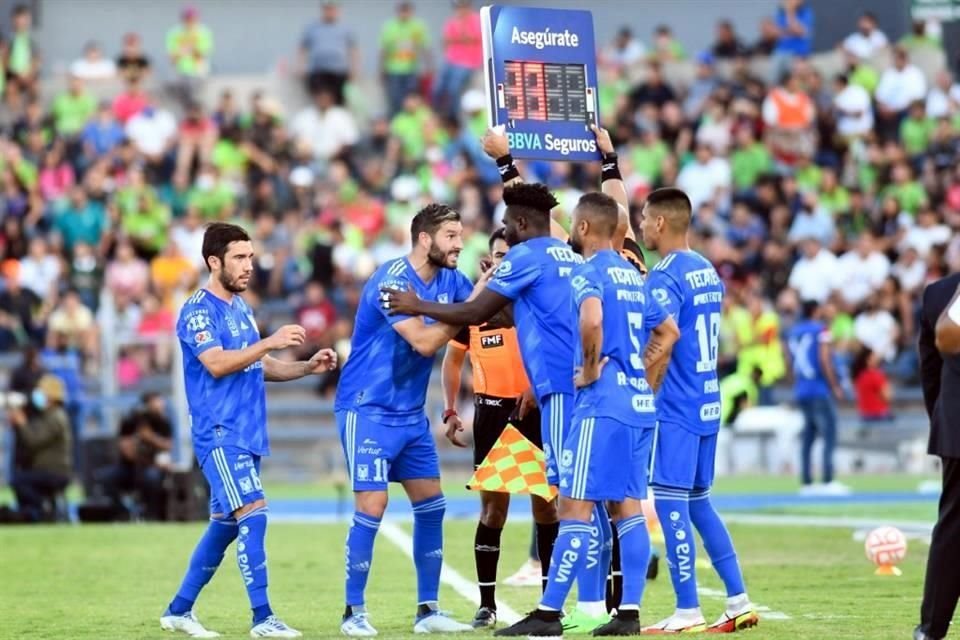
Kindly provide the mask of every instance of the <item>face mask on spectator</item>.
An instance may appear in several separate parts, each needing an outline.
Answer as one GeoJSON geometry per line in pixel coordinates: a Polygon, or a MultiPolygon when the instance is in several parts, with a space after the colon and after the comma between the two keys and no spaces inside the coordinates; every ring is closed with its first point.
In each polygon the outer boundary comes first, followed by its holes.
{"type": "Polygon", "coordinates": [[[47,406],[47,400],[46,396],[42,390],[38,389],[34,389],[31,394],[31,401],[34,406],[37,410],[44,410],[47,406]]]}

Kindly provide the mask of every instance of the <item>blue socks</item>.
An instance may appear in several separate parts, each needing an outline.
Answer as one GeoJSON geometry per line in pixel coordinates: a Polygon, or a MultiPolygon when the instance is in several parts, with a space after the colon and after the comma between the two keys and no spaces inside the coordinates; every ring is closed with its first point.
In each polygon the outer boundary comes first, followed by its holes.
{"type": "Polygon", "coordinates": [[[372,561],[375,538],[382,520],[356,511],[353,519],[353,523],[348,533],[345,552],[346,560],[346,606],[362,606],[365,602],[364,594],[372,561]]]}
{"type": "Polygon", "coordinates": [[[557,539],[555,543],[551,561],[548,585],[541,601],[541,609],[557,611],[561,610],[574,581],[581,572],[587,560],[590,538],[593,530],[589,523],[573,520],[561,520],[557,539]]]}
{"type": "Polygon", "coordinates": [[[725,586],[729,598],[745,593],[745,586],[731,537],[709,499],[709,489],[695,489],[690,493],[689,504],[689,511],[692,522],[700,535],[711,562],[725,586]]]}
{"type": "Polygon", "coordinates": [[[445,497],[442,494],[411,504],[414,515],[413,540],[414,562],[417,576],[418,594],[418,605],[436,603],[438,599],[440,578],[443,561],[443,520],[446,504],[445,497]]]}
{"type": "Polygon", "coordinates": [[[190,611],[203,587],[209,582],[223,559],[225,550],[238,534],[237,522],[231,517],[220,519],[211,519],[207,529],[194,550],[186,573],[175,597],[168,607],[169,612],[174,615],[180,615],[190,611]]]}
{"type": "Polygon", "coordinates": [[[695,568],[696,546],[690,514],[689,491],[682,489],[654,486],[655,506],[664,534],[666,556],[677,601],[677,609],[694,609],[699,607],[695,568]]]}
{"type": "Polygon", "coordinates": [[[622,610],[633,609],[639,609],[646,581],[647,568],[650,556],[651,542],[644,515],[640,514],[623,520],[617,524],[617,528],[623,577],[623,589],[618,608],[622,610]]]}
{"type": "Polygon", "coordinates": [[[268,508],[260,507],[243,515],[238,519],[239,533],[237,540],[237,560],[253,613],[253,621],[256,625],[272,614],[267,594],[267,569],[265,547],[268,508]]]}
{"type": "MultiPolygon", "coordinates": [[[[603,505],[596,503],[590,521],[591,533],[585,565],[577,577],[579,603],[603,603],[603,611],[605,614],[605,593],[606,579],[612,553],[612,535],[609,519],[603,505]]],[[[586,615],[594,615],[593,611],[585,610],[586,615]]]]}

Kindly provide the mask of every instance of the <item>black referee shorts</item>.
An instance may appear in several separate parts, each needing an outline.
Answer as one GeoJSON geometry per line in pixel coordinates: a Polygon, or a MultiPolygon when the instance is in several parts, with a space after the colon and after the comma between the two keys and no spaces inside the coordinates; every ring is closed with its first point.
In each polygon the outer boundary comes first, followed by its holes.
{"type": "MultiPolygon", "coordinates": [[[[513,415],[517,405],[517,398],[502,398],[480,394],[475,394],[474,433],[474,467],[478,467],[490,451],[513,415]]],[[[523,420],[515,420],[511,423],[529,440],[538,447],[542,449],[540,409],[534,408],[527,413],[523,420]]]]}

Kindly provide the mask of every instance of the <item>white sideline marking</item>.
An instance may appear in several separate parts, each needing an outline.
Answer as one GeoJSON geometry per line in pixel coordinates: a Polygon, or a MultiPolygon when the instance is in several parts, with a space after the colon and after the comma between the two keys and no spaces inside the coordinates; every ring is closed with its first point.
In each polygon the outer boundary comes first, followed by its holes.
{"type": "MultiPolygon", "coordinates": [[[[461,574],[444,562],[442,566],[441,581],[449,586],[460,595],[478,607],[480,603],[478,589],[475,583],[465,578],[461,574]]],[[[413,541],[411,536],[391,521],[383,521],[379,531],[384,536],[407,556],[413,559],[413,541]]],[[[520,620],[522,616],[498,598],[497,603],[497,616],[499,620],[511,625],[520,620]]]]}
{"type": "MultiPolygon", "coordinates": [[[[790,620],[790,616],[782,612],[772,610],[768,607],[754,603],[754,608],[761,616],[761,620],[790,620]]],[[[700,595],[714,599],[725,600],[727,596],[725,592],[710,588],[704,587],[698,587],[697,591],[700,595]]]]}

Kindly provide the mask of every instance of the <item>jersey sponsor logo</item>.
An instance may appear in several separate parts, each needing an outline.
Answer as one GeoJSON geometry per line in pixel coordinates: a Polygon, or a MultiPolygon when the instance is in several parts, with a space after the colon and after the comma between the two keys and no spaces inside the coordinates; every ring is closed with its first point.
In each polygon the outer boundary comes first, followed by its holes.
{"type": "Polygon", "coordinates": [[[579,557],[579,553],[577,550],[581,547],[581,542],[579,538],[573,538],[570,542],[571,549],[564,551],[557,572],[556,580],[560,583],[570,582],[572,569],[579,557]]]}
{"type": "Polygon", "coordinates": [[[187,316],[186,323],[188,331],[195,332],[201,331],[210,325],[209,312],[205,309],[197,309],[190,312],[187,316]]]}
{"type": "Polygon", "coordinates": [[[700,406],[700,419],[703,421],[719,420],[721,413],[721,406],[719,402],[714,402],[700,406]]]}
{"type": "Polygon", "coordinates": [[[372,446],[366,446],[362,445],[356,450],[359,454],[376,456],[381,454],[383,450],[382,447],[372,446]]]}
{"type": "Polygon", "coordinates": [[[494,334],[496,335],[480,336],[481,348],[490,348],[501,347],[504,343],[502,334],[494,334]]]}
{"type": "Polygon", "coordinates": [[[213,337],[210,331],[200,331],[194,335],[195,344],[199,346],[213,341],[213,337]]]}
{"type": "Polygon", "coordinates": [[[616,284],[621,285],[634,285],[640,287],[644,286],[644,281],[641,275],[634,268],[610,267],[607,270],[608,277],[616,284]]]}
{"type": "Polygon", "coordinates": [[[704,384],[704,394],[719,393],[719,381],[716,379],[707,380],[704,384]]]}
{"type": "Polygon", "coordinates": [[[655,299],[662,305],[668,303],[669,297],[666,289],[662,288],[655,288],[651,290],[655,299]]]}
{"type": "Polygon", "coordinates": [[[356,476],[359,481],[367,481],[369,478],[369,469],[368,465],[364,464],[357,464],[356,467],[356,476]]]}
{"type": "Polygon", "coordinates": [[[571,247],[563,246],[551,246],[546,249],[546,253],[556,261],[561,262],[572,263],[579,264],[583,262],[582,256],[574,252],[571,247]]]}
{"type": "Polygon", "coordinates": [[[496,270],[494,275],[497,277],[506,277],[512,273],[512,263],[508,260],[503,260],[499,266],[496,270]]]}
{"type": "Polygon", "coordinates": [[[254,491],[252,482],[250,478],[246,477],[239,478],[239,482],[241,493],[245,495],[253,492],[254,491]]]}
{"type": "Polygon", "coordinates": [[[579,292],[583,289],[588,285],[588,280],[583,276],[578,275],[571,280],[571,285],[573,289],[579,292]]]}

